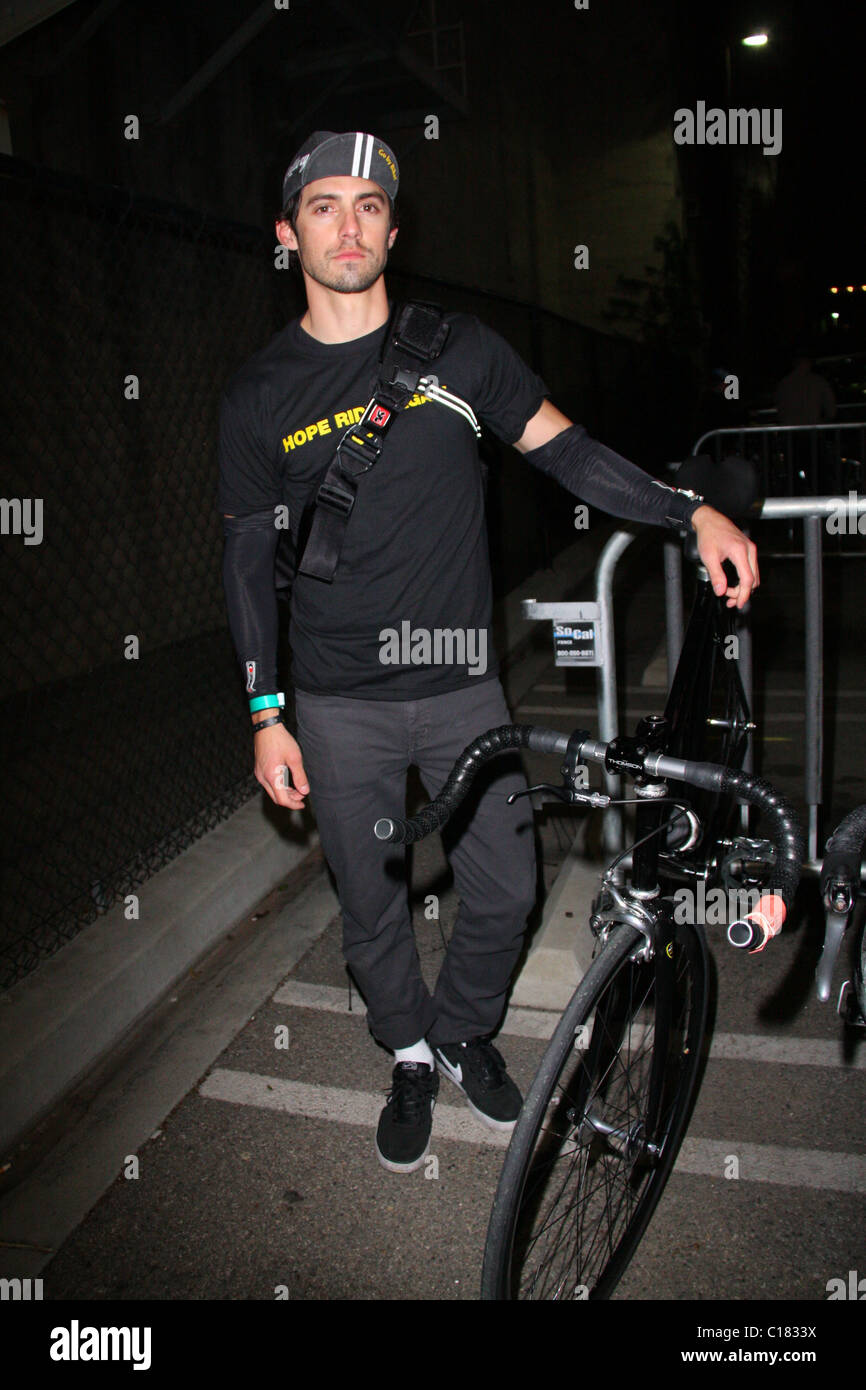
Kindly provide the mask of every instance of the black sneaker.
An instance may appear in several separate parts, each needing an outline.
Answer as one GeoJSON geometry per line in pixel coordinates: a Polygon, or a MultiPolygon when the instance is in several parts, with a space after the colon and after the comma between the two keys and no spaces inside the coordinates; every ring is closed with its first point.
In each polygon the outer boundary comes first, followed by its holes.
{"type": "Polygon", "coordinates": [[[395,1066],[392,1075],[392,1085],[379,1120],[376,1139],[376,1150],[379,1160],[386,1169],[393,1172],[409,1172],[421,1166],[428,1152],[432,1123],[432,1114],[439,1085],[437,1069],[421,1062],[402,1062],[395,1066]]]}
{"type": "Polygon", "coordinates": [[[519,1089],[507,1074],[505,1061],[496,1048],[485,1038],[479,1037],[469,1041],[433,1047],[434,1052],[442,1068],[450,1078],[465,1094],[470,1108],[485,1124],[497,1131],[509,1131],[513,1129],[522,1107],[522,1099],[519,1089]]]}

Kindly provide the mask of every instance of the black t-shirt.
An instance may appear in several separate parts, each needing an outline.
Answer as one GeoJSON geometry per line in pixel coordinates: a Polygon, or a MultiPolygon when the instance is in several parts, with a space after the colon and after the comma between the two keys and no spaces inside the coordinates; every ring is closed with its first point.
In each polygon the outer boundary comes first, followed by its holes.
{"type": "MultiPolygon", "coordinates": [[[[378,463],[360,479],[337,571],[331,584],[299,573],[293,584],[289,638],[294,686],[304,691],[379,699],[411,699],[451,691],[497,675],[498,663],[491,642],[492,591],[477,440],[473,427],[454,410],[417,395],[391,424],[378,463]]],[[[360,417],[371,396],[386,327],[346,343],[324,344],[307,334],[296,319],[254,356],[229,383],[221,409],[219,511],[239,516],[287,506],[293,538],[346,428],[360,417]]],[[[472,315],[447,314],[451,328],[442,354],[423,371],[435,374],[441,387],[469,402],[482,423],[507,444],[519,439],[547,393],[544,384],[502,338],[472,315]]]]}

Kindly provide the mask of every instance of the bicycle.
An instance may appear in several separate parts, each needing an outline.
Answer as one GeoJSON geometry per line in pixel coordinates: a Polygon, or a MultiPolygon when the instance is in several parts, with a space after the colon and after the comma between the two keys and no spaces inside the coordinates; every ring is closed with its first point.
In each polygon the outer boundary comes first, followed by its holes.
{"type": "Polygon", "coordinates": [[[668,1180],[696,1098],[707,1012],[708,962],[706,938],[700,924],[677,920],[667,889],[675,882],[722,881],[758,898],[729,928],[731,942],[757,952],[779,930],[795,896],[804,850],[803,833],[793,809],[768,783],[730,766],[689,756],[715,738],[724,757],[741,761],[752,725],[735,663],[718,659],[733,618],[714,595],[703,571],[664,716],[642,718],[633,737],[598,743],[585,729],[567,733],[526,725],[507,725],[483,733],[464,750],[436,799],[409,820],[380,819],[374,828],[378,838],[408,844],[441,827],[465,796],[479,768],[498,752],[518,747],[562,756],[562,786],[540,784],[516,795],[551,796],[572,805],[609,806],[611,797],[584,789],[587,762],[634,778],[637,813],[629,883],[621,882],[626,856],[620,853],[607,867],[589,919],[597,953],[560,1020],[529,1089],[509,1146],[490,1216],[482,1277],[481,1298],[608,1298],[631,1260],[668,1180]],[[733,800],[761,809],[769,822],[765,838],[727,834],[733,800]],[[702,816],[679,792],[696,790],[702,816]],[[719,693],[725,718],[709,715],[719,693]]]}
{"type": "MultiPolygon", "coordinates": [[[[816,973],[818,1001],[826,1002],[830,996],[834,971],[842,941],[853,920],[861,883],[861,861],[866,853],[866,803],[845,816],[827,841],[820,879],[820,888],[825,914],[825,938],[816,973]]],[[[863,917],[855,950],[854,978],[843,983],[837,1001],[837,1011],[847,1026],[856,1029],[866,1028],[866,916],[863,917]]]]}

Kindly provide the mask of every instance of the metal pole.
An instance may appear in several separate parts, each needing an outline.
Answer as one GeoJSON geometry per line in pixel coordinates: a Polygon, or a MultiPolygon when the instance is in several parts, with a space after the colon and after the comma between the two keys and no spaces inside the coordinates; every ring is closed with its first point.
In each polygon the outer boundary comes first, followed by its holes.
{"type": "Polygon", "coordinates": [[[761,519],[798,518],[814,517],[822,518],[843,516],[848,526],[853,519],[866,514],[866,496],[858,496],[855,500],[845,497],[820,495],[813,497],[785,498],[768,498],[762,503],[761,519]]]}
{"type": "MultiPolygon", "coordinates": [[[[754,719],[753,659],[752,636],[750,619],[751,615],[751,603],[749,601],[736,619],[736,634],[738,638],[738,661],[739,669],[750,717],[754,719]]],[[[753,770],[753,746],[751,736],[747,744],[747,749],[743,763],[743,770],[750,774],[753,770]]],[[[743,808],[746,812],[749,808],[743,808]]]]}
{"type": "MultiPolygon", "coordinates": [[[[749,601],[736,617],[735,622],[736,634],[738,638],[738,665],[750,719],[754,720],[754,697],[753,652],[751,624],[751,601],[749,601]]],[[[743,765],[743,770],[750,774],[754,769],[753,741],[751,735],[747,742],[743,765]]],[[[748,832],[749,820],[749,807],[744,805],[741,809],[741,818],[744,829],[748,832]]],[[[746,527],[743,532],[751,537],[751,531],[746,527]]]]}
{"type": "Polygon", "coordinates": [[[671,685],[682,645],[683,633],[682,555],[679,541],[672,538],[665,541],[664,552],[665,611],[668,685],[671,685]]]}
{"type": "MultiPolygon", "coordinates": [[[[612,592],[613,574],[617,561],[634,539],[633,532],[617,531],[610,537],[601,554],[596,575],[596,601],[598,605],[601,630],[601,664],[598,671],[598,700],[599,740],[607,742],[619,734],[618,717],[612,592]]],[[[603,825],[603,845],[606,850],[617,851],[623,847],[623,828],[621,808],[615,807],[604,812],[603,825]]],[[[607,794],[617,798],[621,793],[621,779],[617,775],[603,772],[607,794]]]]}
{"type": "Polygon", "coordinates": [[[808,808],[808,854],[811,859],[818,859],[818,831],[819,809],[822,802],[823,726],[823,603],[822,542],[822,520],[817,515],[803,518],[804,539],[805,643],[805,798],[808,808]]]}

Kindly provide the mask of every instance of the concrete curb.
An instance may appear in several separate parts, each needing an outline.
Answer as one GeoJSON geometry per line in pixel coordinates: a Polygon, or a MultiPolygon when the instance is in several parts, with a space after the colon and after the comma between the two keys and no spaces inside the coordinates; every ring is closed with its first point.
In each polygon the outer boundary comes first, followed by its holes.
{"type": "Polygon", "coordinates": [[[305,857],[319,840],[300,812],[289,812],[283,828],[278,830],[264,803],[264,794],[241,808],[144,884],[138,892],[140,918],[128,921],[121,903],[83,931],[32,974],[4,994],[0,1008],[0,1091],[4,1099],[0,1119],[0,1153],[7,1151],[66,1095],[232,926],[305,857]]]}

